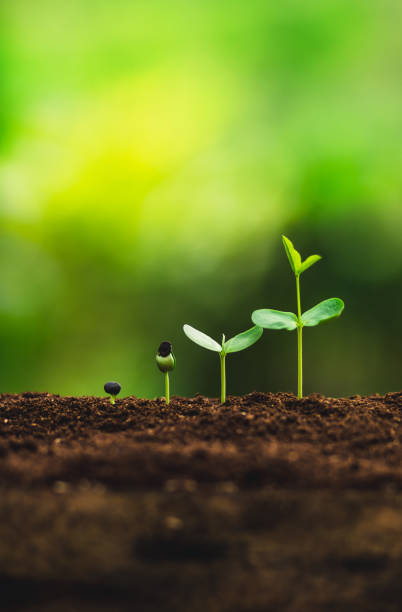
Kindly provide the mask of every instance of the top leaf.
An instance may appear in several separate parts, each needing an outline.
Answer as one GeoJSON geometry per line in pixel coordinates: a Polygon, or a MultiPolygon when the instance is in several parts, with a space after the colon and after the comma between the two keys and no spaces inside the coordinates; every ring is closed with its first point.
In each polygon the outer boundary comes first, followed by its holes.
{"type": "Polygon", "coordinates": [[[237,335],[225,342],[223,346],[225,353],[231,353],[240,351],[245,349],[249,347],[259,340],[263,332],[262,328],[258,326],[254,326],[248,330],[237,335]]]}
{"type": "Polygon", "coordinates": [[[296,276],[300,276],[301,274],[315,263],[321,259],[321,256],[317,255],[312,255],[306,258],[305,262],[302,262],[300,254],[294,247],[292,243],[286,236],[282,235],[282,238],[286,253],[288,257],[291,267],[293,271],[296,276]]]}
{"type": "Polygon", "coordinates": [[[292,243],[286,236],[282,235],[282,239],[287,256],[291,267],[295,275],[299,274],[299,269],[301,265],[301,258],[300,254],[294,247],[292,243]]]}
{"type": "Polygon", "coordinates": [[[315,326],[322,322],[332,319],[332,318],[340,316],[344,308],[344,302],[338,298],[331,298],[321,302],[301,315],[303,326],[315,326]]]}
{"type": "Polygon", "coordinates": [[[306,258],[306,259],[301,265],[298,273],[301,274],[310,267],[322,258],[320,255],[312,255],[306,258]]]}
{"type": "Polygon", "coordinates": [[[183,327],[183,330],[186,336],[195,343],[204,348],[213,351],[218,352],[222,352],[222,347],[214,340],[207,335],[189,325],[185,324],[183,327]]]}

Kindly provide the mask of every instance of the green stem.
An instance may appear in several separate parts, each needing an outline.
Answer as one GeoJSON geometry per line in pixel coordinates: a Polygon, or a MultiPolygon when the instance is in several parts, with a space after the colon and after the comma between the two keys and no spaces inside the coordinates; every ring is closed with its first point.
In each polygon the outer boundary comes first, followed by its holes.
{"type": "Polygon", "coordinates": [[[169,405],[170,399],[170,387],[169,374],[167,370],[165,373],[165,394],[166,404],[169,405]]]}
{"type": "Polygon", "coordinates": [[[303,381],[302,358],[302,327],[298,327],[297,329],[298,343],[298,398],[301,399],[303,394],[303,381]]]}
{"type": "Polygon", "coordinates": [[[302,354],[302,329],[301,310],[300,287],[300,279],[299,275],[296,275],[297,306],[298,324],[297,330],[298,350],[298,398],[301,399],[303,392],[303,377],[302,354]]]}
{"type": "Polygon", "coordinates": [[[110,401],[113,406],[115,403],[115,398],[114,396],[110,396],[110,401]]]}
{"type": "Polygon", "coordinates": [[[225,362],[226,354],[222,352],[220,353],[221,375],[221,404],[225,403],[226,399],[226,373],[225,362]]]}

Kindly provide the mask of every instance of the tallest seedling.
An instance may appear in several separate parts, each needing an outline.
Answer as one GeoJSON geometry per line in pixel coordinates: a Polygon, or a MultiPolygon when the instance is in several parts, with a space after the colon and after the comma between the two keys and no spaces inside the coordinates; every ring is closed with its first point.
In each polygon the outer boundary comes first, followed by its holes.
{"type": "Polygon", "coordinates": [[[292,330],[297,329],[298,358],[298,397],[301,398],[303,393],[302,341],[302,333],[303,327],[311,327],[340,315],[344,308],[344,304],[342,300],[338,298],[334,298],[326,299],[302,314],[301,311],[300,278],[301,274],[322,258],[318,255],[312,255],[308,257],[302,262],[300,254],[294,247],[292,243],[286,236],[282,236],[284,247],[292,270],[295,276],[296,282],[297,314],[270,309],[265,309],[257,310],[252,313],[252,320],[255,324],[268,329],[281,329],[292,330]]]}

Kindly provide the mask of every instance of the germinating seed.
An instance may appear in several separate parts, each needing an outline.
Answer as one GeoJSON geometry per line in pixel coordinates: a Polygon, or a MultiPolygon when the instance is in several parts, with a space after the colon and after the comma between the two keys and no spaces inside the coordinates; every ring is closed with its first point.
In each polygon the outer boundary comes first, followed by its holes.
{"type": "Polygon", "coordinates": [[[121,385],[117,382],[109,382],[105,383],[104,388],[105,392],[109,394],[111,396],[110,400],[113,405],[115,402],[115,396],[116,396],[120,393],[121,389],[121,385]]]}
{"type": "Polygon", "coordinates": [[[165,374],[165,399],[167,406],[170,401],[170,388],[169,371],[171,371],[175,368],[176,362],[175,356],[172,351],[172,345],[169,341],[165,341],[160,344],[155,358],[159,370],[165,374]]]}

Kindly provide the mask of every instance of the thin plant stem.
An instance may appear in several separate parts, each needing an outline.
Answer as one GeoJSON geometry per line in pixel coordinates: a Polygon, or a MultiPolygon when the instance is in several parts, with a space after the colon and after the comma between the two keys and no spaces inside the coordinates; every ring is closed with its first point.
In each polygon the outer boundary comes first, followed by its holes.
{"type": "Polygon", "coordinates": [[[225,362],[226,354],[223,352],[220,353],[221,375],[221,404],[225,403],[226,399],[226,373],[225,362]]]}
{"type": "Polygon", "coordinates": [[[165,373],[165,396],[166,404],[169,405],[170,399],[170,387],[169,374],[167,370],[165,373]]]}
{"type": "Polygon", "coordinates": [[[114,396],[110,396],[110,402],[113,406],[115,403],[115,398],[114,396]]]}
{"type": "Polygon", "coordinates": [[[301,310],[300,287],[300,279],[299,275],[296,275],[297,306],[298,323],[297,330],[298,352],[298,398],[301,399],[303,392],[303,373],[302,350],[302,329],[301,310]]]}
{"type": "Polygon", "coordinates": [[[303,390],[303,382],[302,359],[302,328],[301,326],[297,328],[298,346],[298,398],[300,399],[302,398],[303,390]]]}

